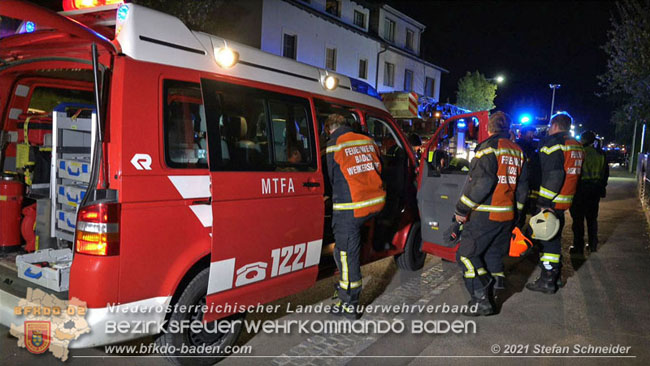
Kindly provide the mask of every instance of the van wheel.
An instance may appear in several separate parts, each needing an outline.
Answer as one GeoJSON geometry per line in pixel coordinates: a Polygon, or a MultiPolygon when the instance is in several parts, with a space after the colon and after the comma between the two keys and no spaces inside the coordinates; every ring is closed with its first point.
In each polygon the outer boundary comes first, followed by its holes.
{"type": "Polygon", "coordinates": [[[412,226],[409,232],[405,245],[404,252],[395,256],[396,263],[399,269],[414,271],[421,269],[423,267],[427,254],[421,251],[421,247],[422,241],[421,236],[420,223],[416,222],[412,226]]]}
{"type": "MultiPolygon", "coordinates": [[[[226,321],[230,323],[229,331],[225,333],[215,331],[217,321],[205,324],[206,328],[199,332],[192,332],[189,328],[180,332],[162,334],[156,341],[167,360],[174,365],[212,365],[228,355],[222,351],[225,347],[234,345],[242,329],[244,312],[219,320],[220,327],[224,327],[222,322],[226,321]],[[184,353],[180,351],[184,348],[188,349],[197,348],[202,346],[220,350],[213,353],[184,353]],[[178,357],[180,356],[196,356],[194,357],[178,357]]],[[[205,305],[209,274],[209,267],[199,273],[187,286],[183,291],[177,302],[179,308],[183,306],[194,311],[173,311],[166,326],[174,322],[180,326],[185,322],[203,321],[203,312],[199,310],[205,305]]]]}

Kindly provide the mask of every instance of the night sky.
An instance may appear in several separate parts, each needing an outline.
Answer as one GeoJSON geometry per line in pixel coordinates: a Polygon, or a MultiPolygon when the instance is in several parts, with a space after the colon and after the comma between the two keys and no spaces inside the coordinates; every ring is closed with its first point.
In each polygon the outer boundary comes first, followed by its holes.
{"type": "Polygon", "coordinates": [[[463,2],[417,1],[390,1],[390,5],[414,18],[427,26],[422,39],[423,58],[450,71],[442,76],[441,101],[456,102],[457,81],[467,72],[477,70],[490,78],[502,73],[506,78],[506,82],[498,87],[495,103],[498,109],[506,111],[516,118],[522,113],[528,112],[540,118],[549,115],[552,95],[548,83],[558,83],[562,85],[556,92],[555,109],[567,111],[573,115],[576,121],[597,132],[613,139],[613,129],[609,124],[612,108],[605,98],[598,97],[594,94],[602,91],[596,76],[605,72],[607,58],[601,47],[607,40],[607,32],[610,28],[610,17],[617,10],[613,2],[560,2],[500,1],[463,2]]]}

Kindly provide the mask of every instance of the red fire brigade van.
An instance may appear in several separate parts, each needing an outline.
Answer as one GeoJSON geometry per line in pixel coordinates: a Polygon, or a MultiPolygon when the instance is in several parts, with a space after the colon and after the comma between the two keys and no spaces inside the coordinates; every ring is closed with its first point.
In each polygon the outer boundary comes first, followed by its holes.
{"type": "MultiPolygon", "coordinates": [[[[395,255],[399,267],[414,270],[424,265],[414,183],[416,166],[412,150],[369,84],[203,33],[190,31],[179,19],[135,4],[113,4],[115,0],[95,1],[110,4],[91,9],[74,9],[84,1],[66,1],[68,11],[58,14],[29,3],[5,0],[0,8],[3,21],[16,20],[17,33],[0,38],[0,98],[3,186],[14,188],[10,206],[0,202],[1,220],[15,226],[0,235],[2,250],[28,241],[37,254],[52,249],[72,248],[68,282],[56,282],[59,298],[76,297],[88,303],[87,319],[92,331],[69,344],[75,349],[123,341],[145,335],[130,333],[105,334],[105,325],[110,321],[212,320],[242,317],[247,305],[266,303],[313,286],[321,269],[332,265],[331,204],[325,175],[323,122],[330,113],[341,113],[356,128],[374,138],[381,151],[388,200],[383,212],[368,225],[362,255],[364,262],[395,255]],[[211,312],[141,312],[176,304],[213,306],[211,312]],[[14,238],[17,224],[22,225],[20,240],[14,238]]],[[[38,267],[18,273],[12,255],[0,260],[0,318],[4,325],[23,322],[12,310],[30,286],[45,289],[38,267]]],[[[176,345],[230,345],[236,340],[240,327],[229,332],[166,334],[158,340],[176,345]]]]}

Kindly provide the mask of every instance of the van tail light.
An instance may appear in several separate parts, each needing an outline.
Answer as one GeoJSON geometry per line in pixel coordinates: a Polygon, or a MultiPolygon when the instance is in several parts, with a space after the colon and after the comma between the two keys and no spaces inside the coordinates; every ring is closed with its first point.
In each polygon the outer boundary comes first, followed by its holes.
{"type": "Polygon", "coordinates": [[[119,203],[99,203],[82,208],[79,210],[76,227],[75,244],[76,253],[105,256],[119,255],[120,219],[121,214],[119,203]]]}

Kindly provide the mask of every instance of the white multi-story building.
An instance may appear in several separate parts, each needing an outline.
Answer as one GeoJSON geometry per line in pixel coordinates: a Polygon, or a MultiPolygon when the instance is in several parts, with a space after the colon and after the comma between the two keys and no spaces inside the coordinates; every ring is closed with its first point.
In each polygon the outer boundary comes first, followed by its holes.
{"type": "MultiPolygon", "coordinates": [[[[370,4],[364,1],[336,0],[256,0],[246,2],[247,19],[228,29],[224,36],[258,47],[265,51],[287,57],[315,66],[331,70],[366,82],[382,93],[410,91],[439,100],[439,93],[441,74],[447,70],[421,59],[420,54],[420,43],[425,26],[406,15],[387,5],[370,4]]],[[[232,19],[231,25],[238,20],[232,19]]]]}

